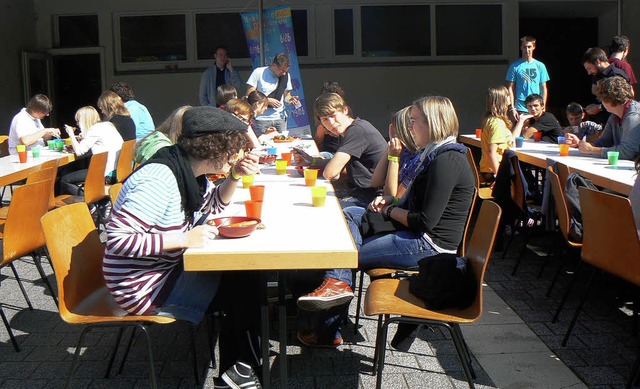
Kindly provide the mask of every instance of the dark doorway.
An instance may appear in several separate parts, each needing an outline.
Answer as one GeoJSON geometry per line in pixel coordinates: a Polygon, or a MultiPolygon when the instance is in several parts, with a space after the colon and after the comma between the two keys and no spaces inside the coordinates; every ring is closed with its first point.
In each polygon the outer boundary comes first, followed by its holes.
{"type": "Polygon", "coordinates": [[[531,35],[537,39],[537,44],[533,57],[543,62],[546,66],[551,80],[548,84],[549,94],[547,110],[555,115],[562,125],[568,125],[565,115],[565,109],[568,103],[575,101],[585,106],[596,101],[591,92],[591,79],[587,74],[581,62],[582,54],[590,47],[597,46],[598,38],[598,18],[520,18],[520,36],[531,35]]]}
{"type": "Polygon", "coordinates": [[[52,123],[55,127],[63,128],[64,124],[75,126],[75,113],[80,107],[90,105],[96,107],[98,97],[102,92],[102,60],[99,53],[84,54],[53,55],[54,89],[53,104],[55,113],[56,123],[52,123]]]}

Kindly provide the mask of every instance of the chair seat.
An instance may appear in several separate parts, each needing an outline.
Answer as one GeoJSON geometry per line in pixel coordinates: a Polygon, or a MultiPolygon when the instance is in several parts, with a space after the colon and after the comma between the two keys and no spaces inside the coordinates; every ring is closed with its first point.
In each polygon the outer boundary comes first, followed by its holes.
{"type": "Polygon", "coordinates": [[[8,213],[9,207],[10,206],[3,206],[5,207],[0,207],[0,219],[6,219],[8,213]]]}
{"type": "Polygon", "coordinates": [[[71,324],[84,324],[103,323],[108,321],[117,322],[127,321],[132,322],[136,321],[143,322],[151,322],[165,324],[175,322],[173,318],[164,316],[140,315],[130,315],[118,305],[106,287],[101,287],[89,295],[72,308],[74,311],[61,311],[61,315],[64,321],[71,324]]]}
{"type": "Polygon", "coordinates": [[[394,315],[405,316],[429,320],[434,320],[447,322],[468,323],[474,322],[480,317],[475,303],[468,308],[462,310],[458,309],[450,309],[439,311],[433,311],[426,308],[423,300],[412,294],[409,290],[409,281],[396,279],[379,279],[371,282],[368,288],[364,305],[364,311],[366,315],[394,315]]]}
{"type": "Polygon", "coordinates": [[[492,200],[493,198],[492,191],[493,193],[493,188],[489,187],[480,187],[478,193],[478,195],[481,199],[486,200],[492,200]]]}
{"type": "Polygon", "coordinates": [[[67,205],[84,202],[84,196],[78,196],[66,194],[63,194],[55,197],[55,205],[57,208],[66,206],[67,205]]]}
{"type": "Polygon", "coordinates": [[[418,271],[411,270],[407,270],[388,268],[373,268],[375,269],[370,269],[364,272],[370,277],[371,280],[382,278],[388,278],[397,272],[401,272],[412,275],[418,273],[418,271]]]}

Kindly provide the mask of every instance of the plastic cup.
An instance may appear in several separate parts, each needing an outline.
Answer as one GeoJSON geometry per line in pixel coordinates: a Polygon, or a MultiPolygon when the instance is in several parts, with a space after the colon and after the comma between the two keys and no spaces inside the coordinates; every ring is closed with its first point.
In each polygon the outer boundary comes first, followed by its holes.
{"type": "Polygon", "coordinates": [[[21,151],[18,151],[19,162],[22,163],[26,163],[27,161],[27,151],[25,150],[21,151]]]}
{"type": "Polygon", "coordinates": [[[264,194],[265,186],[263,185],[254,185],[249,187],[250,195],[252,201],[257,201],[262,202],[264,198],[264,194]]]}
{"type": "Polygon", "coordinates": [[[561,136],[557,138],[558,144],[561,144],[566,143],[566,138],[561,136]]]}
{"type": "Polygon", "coordinates": [[[268,148],[267,149],[267,154],[270,155],[277,155],[277,148],[275,147],[270,147],[268,148]]]}
{"type": "Polygon", "coordinates": [[[32,157],[35,158],[39,158],[40,156],[41,151],[41,147],[39,146],[33,146],[31,150],[32,152],[32,157]]]}
{"type": "Polygon", "coordinates": [[[520,136],[515,138],[515,144],[517,148],[519,148],[523,147],[524,139],[524,137],[520,136]]]}
{"type": "Polygon", "coordinates": [[[475,130],[476,138],[481,138],[482,130],[481,128],[478,128],[475,130]]]}
{"type": "Polygon", "coordinates": [[[315,187],[317,178],[318,172],[318,171],[319,170],[315,169],[308,168],[304,170],[305,186],[315,187]]]}
{"type": "Polygon", "coordinates": [[[281,157],[282,159],[287,161],[287,166],[291,166],[292,158],[292,152],[287,152],[285,153],[281,153],[281,157]]]}
{"type": "Polygon", "coordinates": [[[253,173],[252,175],[248,175],[242,176],[242,180],[243,188],[248,188],[252,186],[254,181],[255,176],[253,173]]]}
{"type": "Polygon", "coordinates": [[[324,186],[313,186],[312,188],[311,186],[312,199],[312,203],[314,207],[322,207],[325,205],[326,193],[326,187],[324,186]]]}
{"type": "Polygon", "coordinates": [[[246,201],[245,202],[245,208],[247,217],[250,217],[261,218],[262,205],[262,201],[258,201],[248,200],[246,201]]]}
{"type": "Polygon", "coordinates": [[[276,170],[276,174],[279,175],[285,175],[286,173],[287,161],[283,159],[277,159],[275,162],[276,170]]]}
{"type": "Polygon", "coordinates": [[[569,147],[571,146],[565,143],[561,143],[563,144],[559,144],[560,157],[561,156],[568,156],[569,154],[569,147]]]}
{"type": "Polygon", "coordinates": [[[17,152],[26,151],[26,146],[24,145],[16,145],[16,150],[17,152]]]}
{"type": "Polygon", "coordinates": [[[542,132],[535,132],[533,136],[535,142],[540,142],[542,139],[542,134],[543,136],[542,132]]]}
{"type": "Polygon", "coordinates": [[[71,145],[72,143],[71,139],[70,138],[66,138],[65,140],[64,138],[64,144],[67,145],[71,145]]]}
{"type": "Polygon", "coordinates": [[[607,153],[608,161],[609,165],[614,165],[614,166],[618,164],[619,154],[619,152],[617,151],[608,151],[607,153]]]}
{"type": "Polygon", "coordinates": [[[48,149],[51,150],[55,150],[56,146],[55,148],[55,140],[48,140],[47,143],[48,149]]]}

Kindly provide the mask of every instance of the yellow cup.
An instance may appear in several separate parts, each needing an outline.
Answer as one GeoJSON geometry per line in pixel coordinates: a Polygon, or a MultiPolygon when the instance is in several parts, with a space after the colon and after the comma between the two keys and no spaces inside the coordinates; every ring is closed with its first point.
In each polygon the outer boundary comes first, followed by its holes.
{"type": "Polygon", "coordinates": [[[275,162],[276,170],[276,174],[279,175],[284,175],[286,174],[287,160],[281,159],[277,159],[275,162]]]}
{"type": "Polygon", "coordinates": [[[309,186],[312,187],[316,185],[317,176],[318,172],[318,169],[314,169],[308,168],[304,170],[305,186],[309,186]]]}
{"type": "Polygon", "coordinates": [[[253,173],[252,175],[248,175],[242,176],[242,180],[243,188],[248,188],[253,185],[254,180],[255,176],[253,173]]]}
{"type": "Polygon", "coordinates": [[[24,145],[16,145],[16,150],[17,152],[21,152],[26,151],[26,146],[24,145]]]}
{"type": "Polygon", "coordinates": [[[311,186],[312,199],[312,203],[314,207],[322,207],[325,205],[326,193],[326,189],[328,189],[324,186],[313,186],[312,188],[311,186]]]}
{"type": "Polygon", "coordinates": [[[568,156],[569,154],[569,144],[563,143],[564,144],[559,144],[559,152],[560,156],[568,156]]]}

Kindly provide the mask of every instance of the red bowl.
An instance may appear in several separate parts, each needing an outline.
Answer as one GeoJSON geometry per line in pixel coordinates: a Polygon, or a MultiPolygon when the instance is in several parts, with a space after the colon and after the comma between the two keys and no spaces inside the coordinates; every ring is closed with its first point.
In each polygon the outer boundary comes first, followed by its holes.
{"type": "Polygon", "coordinates": [[[239,238],[248,236],[255,231],[258,225],[261,221],[259,218],[248,217],[232,216],[234,217],[224,217],[213,219],[207,222],[211,225],[218,227],[219,235],[226,238],[239,238]]]}

